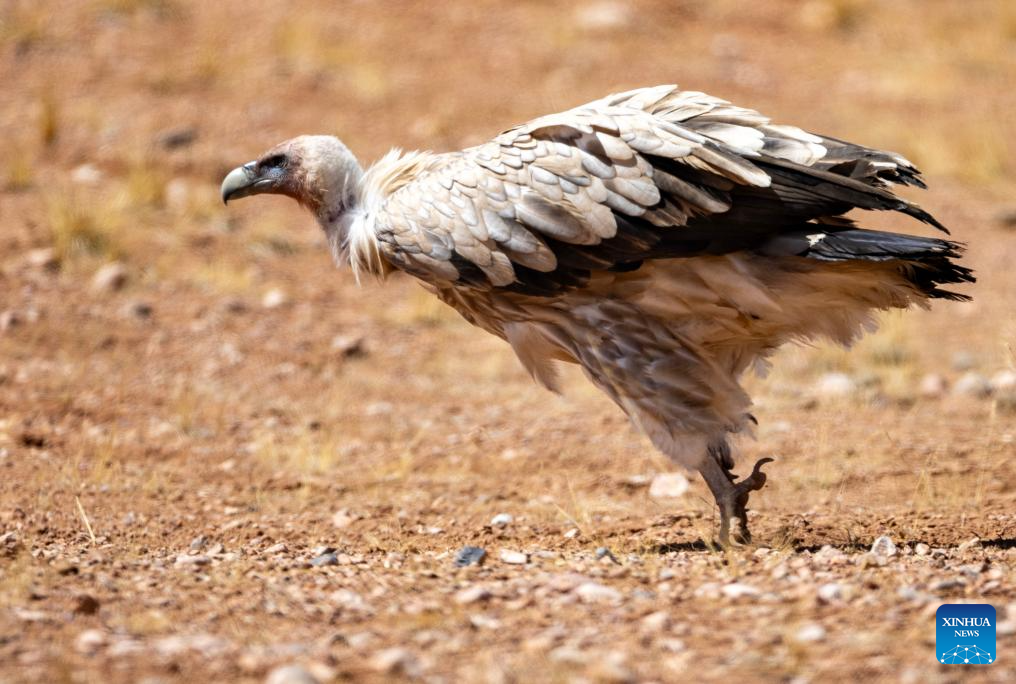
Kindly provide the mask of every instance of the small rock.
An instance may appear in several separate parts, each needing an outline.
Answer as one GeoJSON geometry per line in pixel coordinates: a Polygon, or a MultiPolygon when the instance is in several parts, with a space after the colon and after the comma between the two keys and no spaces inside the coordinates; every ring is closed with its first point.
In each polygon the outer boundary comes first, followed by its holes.
{"type": "Polygon", "coordinates": [[[568,530],[562,535],[567,539],[573,539],[578,536],[580,532],[578,528],[572,528],[568,530]]]}
{"type": "Polygon", "coordinates": [[[339,510],[334,513],[331,520],[334,527],[341,529],[347,527],[357,519],[346,510],[339,510]]]}
{"type": "Polygon", "coordinates": [[[841,600],[844,595],[843,585],[833,582],[820,585],[817,591],[817,593],[819,600],[825,603],[832,603],[841,600]]]}
{"type": "Polygon", "coordinates": [[[677,472],[670,473],[662,473],[655,476],[652,480],[649,490],[649,496],[652,498],[678,498],[684,495],[689,487],[689,482],[687,478],[684,474],[677,472]]]}
{"type": "Polygon", "coordinates": [[[753,597],[758,596],[761,592],[755,587],[741,583],[732,583],[722,587],[721,591],[724,596],[731,599],[737,599],[747,597],[753,597]]]}
{"type": "Polygon", "coordinates": [[[338,556],[333,552],[325,552],[313,558],[309,563],[313,566],[318,567],[338,565],[339,563],[338,556]]]}
{"type": "Polygon", "coordinates": [[[632,8],[625,3],[609,0],[600,0],[599,2],[583,3],[575,12],[574,18],[577,25],[587,30],[594,31],[609,31],[622,29],[630,24],[634,16],[632,8]]]}
{"type": "Polygon", "coordinates": [[[290,301],[285,291],[280,288],[272,288],[265,293],[261,302],[263,308],[270,309],[286,306],[290,301]]]}
{"type": "Polygon", "coordinates": [[[356,357],[365,355],[364,337],[359,335],[336,335],[331,342],[331,349],[343,357],[348,358],[356,357]]]}
{"type": "Polygon", "coordinates": [[[474,565],[482,565],[487,555],[486,551],[480,547],[470,546],[465,546],[458,551],[454,560],[454,564],[459,567],[464,567],[474,565]]]}
{"type": "Polygon", "coordinates": [[[492,518],[490,522],[490,527],[503,528],[511,524],[514,520],[512,515],[505,513],[499,513],[492,518]]]}
{"type": "Polygon", "coordinates": [[[590,666],[590,673],[595,681],[607,683],[625,684],[637,681],[635,673],[627,666],[625,654],[619,651],[612,651],[593,661],[590,666]]]}
{"type": "Polygon", "coordinates": [[[6,331],[19,326],[23,321],[19,314],[12,310],[7,310],[0,313],[0,331],[6,331]]]}
{"type": "Polygon", "coordinates": [[[957,547],[957,551],[962,552],[974,548],[979,548],[981,545],[981,539],[975,537],[962,543],[957,547]]]}
{"type": "Polygon", "coordinates": [[[263,551],[263,555],[273,555],[283,553],[287,551],[288,549],[287,545],[283,542],[280,542],[270,546],[263,551]]]}
{"type": "Polygon", "coordinates": [[[106,293],[118,291],[126,285],[128,278],[128,272],[126,266],[119,262],[112,262],[101,267],[94,275],[91,282],[91,287],[94,292],[99,293],[106,293]]]}
{"type": "Polygon", "coordinates": [[[621,593],[613,588],[596,582],[588,581],[581,584],[575,588],[574,592],[583,603],[611,603],[620,601],[623,597],[621,593]]]}
{"type": "Polygon", "coordinates": [[[70,177],[73,182],[82,185],[95,186],[100,184],[103,179],[103,174],[94,164],[83,164],[74,168],[71,172],[70,177]]]}
{"type": "Polygon", "coordinates": [[[97,613],[100,607],[100,601],[93,596],[88,594],[81,594],[76,597],[73,612],[82,615],[93,615],[97,613]]]}
{"type": "Polygon", "coordinates": [[[883,535],[874,540],[870,552],[873,555],[878,557],[887,558],[897,555],[897,548],[893,541],[887,536],[883,535]]]}
{"type": "Polygon", "coordinates": [[[370,661],[370,666],[376,671],[387,674],[400,674],[410,677],[420,676],[420,667],[415,655],[406,649],[399,647],[393,647],[378,652],[370,661]]]}
{"type": "Polygon", "coordinates": [[[843,373],[827,373],[820,377],[815,386],[816,393],[824,397],[844,397],[853,393],[856,389],[856,384],[851,377],[843,373]]]}
{"type": "Polygon", "coordinates": [[[174,149],[186,147],[190,145],[197,139],[198,133],[197,127],[189,126],[181,126],[162,131],[156,135],[155,140],[156,144],[165,149],[174,149]]]}
{"type": "Polygon", "coordinates": [[[200,535],[191,541],[189,548],[192,551],[199,551],[205,547],[207,542],[207,538],[203,535],[200,535]]]}
{"type": "Polygon", "coordinates": [[[310,671],[299,665],[292,664],[277,667],[270,672],[265,680],[265,684],[319,684],[318,680],[310,671]]]}
{"type": "Polygon", "coordinates": [[[945,378],[939,374],[931,373],[925,375],[921,380],[919,386],[919,394],[927,398],[937,398],[943,396],[946,392],[948,388],[948,384],[945,378]]]}
{"type": "Polygon", "coordinates": [[[471,604],[489,599],[492,595],[488,589],[479,585],[475,585],[463,589],[459,591],[454,595],[453,600],[457,603],[463,605],[471,604]]]}
{"type": "Polygon", "coordinates": [[[919,543],[914,546],[914,553],[919,556],[925,556],[929,554],[931,550],[929,545],[923,543],[919,543]]]}
{"type": "Polygon", "coordinates": [[[80,653],[88,655],[93,654],[108,643],[108,635],[103,631],[99,629],[89,629],[80,633],[75,640],[75,649],[80,653]]]}
{"type": "Polygon", "coordinates": [[[956,351],[952,356],[951,364],[954,371],[960,372],[969,371],[976,367],[977,363],[977,359],[972,353],[965,351],[956,351]]]}
{"type": "Polygon", "coordinates": [[[199,555],[179,554],[175,560],[175,565],[180,566],[185,566],[189,565],[198,566],[208,565],[212,560],[206,555],[197,554],[199,555]]]}
{"type": "Polygon", "coordinates": [[[658,611],[645,616],[641,619],[640,623],[644,631],[652,633],[660,633],[668,631],[670,629],[672,622],[669,614],[664,611],[658,611]]]}
{"type": "Polygon", "coordinates": [[[795,633],[794,638],[797,642],[804,643],[813,643],[823,641],[827,633],[824,627],[816,623],[810,623],[803,626],[795,633]]]}
{"type": "Polygon", "coordinates": [[[151,318],[152,310],[151,305],[146,302],[138,301],[128,303],[123,309],[124,318],[136,318],[139,320],[144,320],[151,318]]]}
{"type": "Polygon", "coordinates": [[[54,249],[50,248],[37,248],[29,251],[26,255],[25,262],[28,266],[39,269],[52,272],[59,269],[60,263],[54,249]]]}
{"type": "Polygon", "coordinates": [[[606,560],[618,565],[622,564],[611,551],[608,547],[598,547],[595,551],[595,556],[597,560],[606,560]]]}
{"type": "Polygon", "coordinates": [[[933,582],[928,585],[929,591],[938,592],[959,588],[966,586],[966,582],[958,578],[951,578],[933,582]]]}
{"type": "Polygon", "coordinates": [[[990,396],[992,389],[991,383],[982,375],[973,371],[968,371],[957,381],[953,388],[953,393],[957,395],[984,398],[990,396]]]}
{"type": "Polygon", "coordinates": [[[165,186],[164,192],[165,202],[168,207],[175,211],[181,212],[185,211],[190,203],[191,193],[189,182],[183,178],[172,178],[165,186]]]}
{"type": "Polygon", "coordinates": [[[528,561],[528,554],[518,551],[504,549],[500,551],[499,557],[502,562],[515,565],[525,565],[528,561]]]}
{"type": "Polygon", "coordinates": [[[1016,371],[1008,369],[1004,369],[995,373],[990,380],[990,385],[993,392],[997,394],[1016,393],[1016,371]]]}

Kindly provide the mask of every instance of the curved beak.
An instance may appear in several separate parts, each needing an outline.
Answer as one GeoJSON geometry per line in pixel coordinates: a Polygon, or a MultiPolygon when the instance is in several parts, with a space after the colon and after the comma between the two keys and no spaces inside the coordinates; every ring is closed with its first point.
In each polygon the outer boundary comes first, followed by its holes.
{"type": "Polygon", "coordinates": [[[252,161],[234,169],[226,175],[221,186],[221,194],[224,204],[232,199],[236,199],[268,191],[275,187],[277,179],[273,178],[260,177],[256,170],[256,162],[252,161]]]}

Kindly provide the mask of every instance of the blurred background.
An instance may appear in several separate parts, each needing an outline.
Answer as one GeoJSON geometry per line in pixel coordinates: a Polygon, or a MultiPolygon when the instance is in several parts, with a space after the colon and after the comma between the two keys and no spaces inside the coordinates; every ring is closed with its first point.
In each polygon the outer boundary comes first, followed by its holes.
{"type": "MultiPolygon", "coordinates": [[[[392,147],[444,151],[479,143],[518,122],[637,86],[675,83],[757,109],[780,122],[904,154],[923,170],[930,192],[906,192],[950,227],[979,275],[972,304],[937,303],[932,311],[886,316],[881,330],[850,352],[819,346],[784,351],[768,381],[748,380],[758,404],[759,440],[743,445],[748,457],[780,454],[772,483],[757,499],[761,537],[791,550],[829,542],[846,549],[880,532],[941,544],[1013,537],[1016,298],[1011,267],[1016,254],[1016,4],[1008,0],[726,0],[406,3],[378,1],[0,0],[0,530],[20,539],[0,577],[0,602],[44,616],[32,621],[0,609],[0,654],[24,676],[147,672],[142,655],[120,670],[73,641],[83,625],[141,642],[195,625],[223,640],[261,642],[267,625],[316,640],[315,608],[271,589],[293,566],[259,562],[260,551],[282,542],[294,559],[329,544],[377,560],[396,553],[436,564],[504,508],[527,522],[512,537],[515,546],[607,545],[638,555],[658,543],[705,539],[715,521],[702,483],[676,504],[646,495],[651,474],[672,469],[632,432],[618,411],[573,372],[564,399],[535,388],[504,345],[458,319],[407,278],[360,288],[332,265],[319,228],[293,202],[275,197],[223,207],[217,191],[223,174],[283,139],[306,132],[338,134],[366,164],[392,147]],[[155,570],[205,535],[239,556],[242,569],[167,577],[155,570]],[[81,592],[97,597],[103,609],[70,625],[45,616],[70,614],[81,592]],[[187,600],[188,596],[216,596],[235,618],[187,600]],[[51,639],[63,640],[58,657],[44,654],[51,639]],[[585,542],[562,538],[573,527],[585,542]]],[[[826,642],[777,662],[740,661],[692,631],[684,637],[717,675],[843,677],[881,647],[874,674],[891,671],[927,634],[906,621],[893,646],[826,642]]],[[[260,677],[281,655],[235,654],[211,664],[189,646],[175,653],[177,672],[260,677]]],[[[447,672],[491,649],[514,647],[533,623],[521,621],[488,648],[464,637],[447,672]]],[[[376,627],[376,646],[404,643],[421,625],[376,627]]],[[[924,232],[901,217],[876,216],[864,225],[924,232]]],[[[632,640],[620,617],[602,637],[632,640]]],[[[849,607],[830,619],[851,622],[861,615],[849,607]]]]}

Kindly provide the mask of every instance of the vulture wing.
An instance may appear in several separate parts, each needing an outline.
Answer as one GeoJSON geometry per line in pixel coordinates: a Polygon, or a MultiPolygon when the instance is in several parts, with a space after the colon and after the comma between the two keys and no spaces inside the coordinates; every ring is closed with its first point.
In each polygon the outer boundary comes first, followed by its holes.
{"type": "Polygon", "coordinates": [[[374,226],[385,257],[396,266],[424,279],[473,288],[499,288],[536,296],[552,296],[583,285],[593,272],[634,270],[647,260],[751,250],[774,256],[798,255],[827,260],[903,258],[921,260],[928,274],[914,281],[932,296],[955,296],[937,289],[938,284],[970,280],[969,271],[947,260],[958,255],[958,246],[948,241],[858,229],[841,215],[854,208],[898,211],[945,230],[930,214],[888,190],[893,183],[923,186],[918,170],[901,156],[774,124],[761,114],[704,94],[662,85],[610,96],[565,112],[542,117],[503,133],[489,143],[457,153],[433,156],[414,167],[412,175],[387,192],[374,226]]]}

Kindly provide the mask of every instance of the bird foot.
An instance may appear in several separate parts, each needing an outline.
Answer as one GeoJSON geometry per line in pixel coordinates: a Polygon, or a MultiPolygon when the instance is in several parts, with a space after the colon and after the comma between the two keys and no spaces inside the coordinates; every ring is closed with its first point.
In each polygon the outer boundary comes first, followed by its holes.
{"type": "Polygon", "coordinates": [[[733,542],[737,544],[747,544],[751,542],[751,536],[747,522],[747,505],[750,493],[761,489],[766,481],[766,475],[762,470],[763,466],[773,461],[773,458],[762,458],[755,463],[752,472],[742,480],[737,481],[737,476],[728,469],[720,467],[718,463],[703,473],[715,497],[721,516],[718,542],[721,547],[726,548],[731,546],[731,523],[735,522],[736,530],[733,535],[733,542]]]}
{"type": "Polygon", "coordinates": [[[775,460],[767,457],[758,460],[754,465],[751,474],[739,482],[735,482],[733,476],[731,480],[733,484],[733,491],[731,496],[733,500],[732,517],[737,519],[737,531],[734,538],[736,543],[746,544],[751,542],[751,536],[747,523],[747,504],[750,492],[759,490],[766,484],[767,475],[761,470],[763,466],[775,460]]]}

